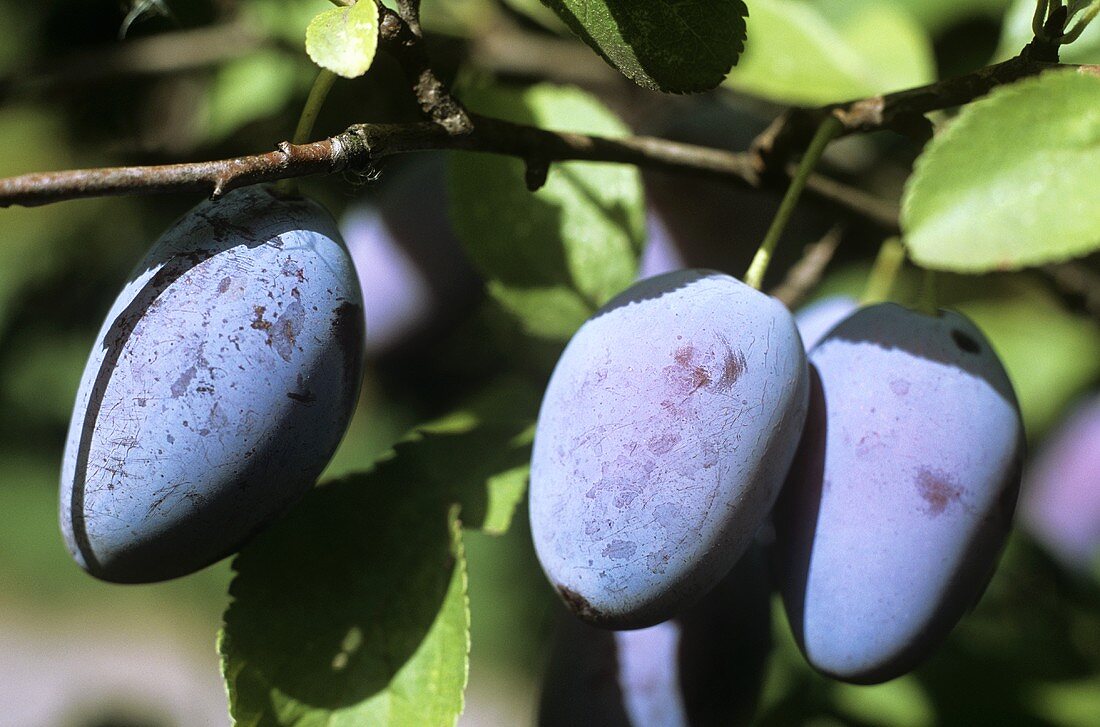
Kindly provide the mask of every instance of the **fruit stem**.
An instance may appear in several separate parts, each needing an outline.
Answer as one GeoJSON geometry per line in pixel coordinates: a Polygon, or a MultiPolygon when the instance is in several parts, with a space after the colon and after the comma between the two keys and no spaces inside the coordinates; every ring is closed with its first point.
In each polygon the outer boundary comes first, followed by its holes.
{"type": "Polygon", "coordinates": [[[918,310],[929,315],[936,315],[938,312],[937,299],[937,283],[935,271],[925,268],[918,303],[918,310]]]}
{"type": "Polygon", "coordinates": [[[828,144],[844,129],[839,119],[830,115],[818,128],[810,144],[800,162],[797,170],[761,245],[753,259],[743,281],[757,290],[761,288],[764,277],[780,238],[790,219],[808,179],[828,144]]]}
{"type": "Polygon", "coordinates": [[[888,301],[906,255],[904,247],[899,238],[893,237],[886,240],[882,243],[860,300],[861,305],[865,306],[888,301]]]}
{"type": "MultiPolygon", "coordinates": [[[[326,69],[322,69],[319,73],[314,82],[300,116],[291,143],[296,145],[306,143],[310,140],[316,120],[332,86],[337,78],[336,74],[326,69]]],[[[297,194],[297,179],[283,179],[277,185],[279,192],[285,196],[293,196],[297,194]]]]}

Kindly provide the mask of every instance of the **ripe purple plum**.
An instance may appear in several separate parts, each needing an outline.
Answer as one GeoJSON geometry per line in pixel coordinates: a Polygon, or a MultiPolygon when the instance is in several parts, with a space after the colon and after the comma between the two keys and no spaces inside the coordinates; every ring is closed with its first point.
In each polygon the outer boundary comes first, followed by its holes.
{"type": "Polygon", "coordinates": [[[407,350],[451,325],[478,296],[480,281],[452,230],[448,216],[443,165],[441,161],[418,162],[386,176],[375,197],[362,199],[351,206],[341,219],[340,227],[354,262],[363,296],[367,330],[366,351],[368,357],[376,358],[407,350]]]}
{"type": "Polygon", "coordinates": [[[823,298],[812,302],[798,310],[795,315],[795,320],[806,351],[811,351],[825,336],[829,331],[855,311],[858,306],[858,301],[848,296],[838,295],[823,298]]]}
{"type": "Polygon", "coordinates": [[[805,435],[775,517],[782,592],[791,628],[807,660],[819,671],[845,681],[868,684],[889,680],[911,669],[944,638],[964,612],[976,603],[992,574],[1010,527],[1019,486],[1024,437],[1017,401],[1001,363],[982,333],[966,317],[950,311],[928,316],[890,303],[862,308],[834,328],[811,352],[811,404],[805,435]]]}
{"type": "Polygon", "coordinates": [[[1085,572],[1100,558],[1100,397],[1095,396],[1080,405],[1062,425],[1050,435],[1035,461],[1027,468],[1020,505],[1020,515],[1023,526],[1070,570],[1085,572]]]}
{"type": "Polygon", "coordinates": [[[269,187],[251,187],[229,192],[219,202],[204,201],[180,219],[153,246],[113,304],[85,368],[71,422],[62,469],[60,510],[62,531],[74,559],[93,576],[116,582],[152,582],[187,574],[226,556],[297,501],[313,484],[341,439],[355,404],[362,374],[363,324],[361,297],[350,258],[331,217],[318,205],[305,199],[282,199],[269,187]]]}
{"type": "Polygon", "coordinates": [[[641,281],[612,300],[578,330],[563,352],[546,389],[535,434],[530,491],[530,514],[534,543],[543,569],[569,608],[586,622],[609,628],[641,628],[666,620],[713,588],[744,552],[773,505],[798,444],[806,413],[808,390],[806,357],[791,315],[780,302],[728,276],[707,270],[681,270],[641,281]]]}
{"type": "Polygon", "coordinates": [[[611,727],[676,727],[749,724],[758,702],[771,642],[770,584],[762,551],[753,546],[715,589],[674,619],[644,629],[614,632],[592,627],[573,618],[562,624],[543,683],[538,722],[541,727],[571,727],[584,724],[611,727]]]}
{"type": "Polygon", "coordinates": [[[643,279],[685,268],[686,264],[663,221],[657,213],[650,211],[647,215],[647,240],[639,264],[638,280],[643,279]]]}

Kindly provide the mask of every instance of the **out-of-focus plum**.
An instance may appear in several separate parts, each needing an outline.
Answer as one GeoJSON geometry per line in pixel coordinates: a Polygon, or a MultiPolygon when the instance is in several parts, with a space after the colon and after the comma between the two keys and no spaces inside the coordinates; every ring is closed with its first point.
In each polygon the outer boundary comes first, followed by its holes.
{"type": "Polygon", "coordinates": [[[605,727],[676,727],[748,724],[758,701],[771,642],[770,585],[761,550],[752,547],[729,574],[707,597],[675,618],[645,629],[613,632],[589,626],[572,618],[562,625],[545,679],[539,709],[539,727],[571,727],[584,724],[605,727]]]}
{"type": "Polygon", "coordinates": [[[353,203],[342,217],[340,227],[355,265],[363,295],[367,329],[366,352],[372,358],[402,351],[434,336],[451,324],[477,299],[480,282],[452,230],[448,216],[443,164],[441,160],[419,161],[408,167],[386,175],[377,186],[377,195],[353,203]]]}
{"type": "Polygon", "coordinates": [[[1020,516],[1024,527],[1070,570],[1086,571],[1100,557],[1100,398],[1094,397],[1078,406],[1062,425],[1049,436],[1044,446],[1026,472],[1020,506],[1020,516]]]}

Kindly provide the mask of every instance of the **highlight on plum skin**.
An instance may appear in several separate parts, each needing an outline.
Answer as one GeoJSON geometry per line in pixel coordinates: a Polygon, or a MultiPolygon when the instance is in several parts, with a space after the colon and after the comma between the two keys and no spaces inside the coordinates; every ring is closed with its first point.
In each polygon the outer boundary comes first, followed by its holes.
{"type": "Polygon", "coordinates": [[[1094,394],[1075,409],[1060,427],[1050,434],[1033,461],[1026,470],[1020,504],[1020,518],[1023,527],[1037,540],[1067,569],[1080,573],[1086,572],[1100,560],[1100,397],[1094,394]]]}
{"type": "Polygon", "coordinates": [[[538,727],[570,727],[583,724],[598,724],[607,727],[682,727],[750,724],[759,700],[771,647],[771,589],[762,548],[754,545],[715,589],[673,619],[641,630],[606,631],[572,618],[562,619],[544,678],[539,708],[538,727]]]}
{"type": "Polygon", "coordinates": [[[987,340],[969,320],[951,311],[928,316],[890,303],[862,308],[831,331],[811,353],[811,405],[804,438],[775,515],[781,590],[792,630],[809,663],[829,676],[856,683],[880,683],[907,672],[942,641],[961,616],[977,602],[993,572],[1010,527],[1019,486],[1024,440],[1017,400],[1002,366],[987,340]]]}
{"type": "Polygon", "coordinates": [[[363,322],[361,296],[348,253],[329,213],[309,200],[280,198],[270,187],[258,186],[232,191],[218,201],[205,201],[186,214],[154,244],[110,309],[84,371],[70,425],[61,478],[60,520],[67,545],[78,564],[97,578],[119,582],[152,582],[185,575],[227,556],[288,509],[313,485],[346,429],[358,395],[363,365],[363,322]]]}
{"type": "Polygon", "coordinates": [[[609,628],[641,628],[666,620],[713,588],[744,552],[772,507],[797,446],[805,417],[808,389],[806,359],[793,319],[781,303],[724,274],[701,270],[684,270],[641,281],[610,302],[578,330],[563,352],[546,389],[535,434],[529,502],[534,544],[544,571],[568,607],[583,620],[609,628]]]}
{"type": "Polygon", "coordinates": [[[825,297],[805,305],[795,313],[795,320],[806,351],[811,351],[834,327],[853,313],[858,307],[858,302],[850,296],[838,295],[825,297]]]}

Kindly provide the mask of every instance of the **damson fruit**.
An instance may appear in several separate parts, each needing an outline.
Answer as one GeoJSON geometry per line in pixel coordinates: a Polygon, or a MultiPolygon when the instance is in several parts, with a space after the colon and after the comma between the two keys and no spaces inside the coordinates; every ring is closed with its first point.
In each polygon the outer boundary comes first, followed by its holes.
{"type": "Polygon", "coordinates": [[[847,317],[858,307],[857,301],[849,296],[838,295],[823,298],[807,305],[797,311],[795,315],[795,321],[805,348],[808,352],[812,350],[830,330],[847,317]]]}
{"type": "Polygon", "coordinates": [[[761,550],[753,546],[729,574],[710,594],[672,620],[645,629],[615,632],[598,629],[571,618],[562,624],[543,682],[538,721],[539,727],[698,727],[743,725],[750,723],[758,701],[771,644],[770,585],[761,550]]]}
{"type": "Polygon", "coordinates": [[[1026,471],[1020,505],[1022,525],[1067,568],[1074,571],[1085,572],[1100,559],[1100,397],[1095,396],[1079,406],[1061,426],[1049,436],[1038,456],[1026,471]]]}
{"type": "Polygon", "coordinates": [[[443,161],[417,161],[389,177],[372,198],[361,200],[350,207],[339,224],[356,268],[364,300],[366,326],[370,333],[366,341],[367,356],[375,359],[394,354],[415,354],[422,344],[435,341],[456,323],[478,298],[482,286],[448,220],[443,161]]]}
{"type": "Polygon", "coordinates": [[[808,380],[805,355],[792,318],[782,304],[728,276],[710,271],[684,269],[639,282],[608,303],[578,330],[563,352],[545,392],[535,435],[530,492],[530,515],[535,547],[543,568],[569,608],[589,623],[611,628],[639,628],[662,622],[715,586],[743,553],[773,505],[796,448],[807,410],[808,380]]]}
{"type": "Polygon", "coordinates": [[[808,661],[820,671],[848,682],[867,683],[886,681],[909,670],[944,637],[966,610],[976,603],[991,576],[1010,525],[1017,496],[1024,439],[1017,401],[1002,365],[981,332],[966,318],[950,311],[928,316],[889,303],[863,308],[835,327],[811,352],[811,405],[804,438],[775,516],[783,596],[792,630],[808,661]]]}
{"type": "Polygon", "coordinates": [[[363,327],[360,293],[350,259],[330,216],[312,201],[277,198],[268,187],[253,187],[230,192],[218,202],[204,202],[185,215],[156,242],[115,301],[99,334],[82,378],[67,441],[61,480],[61,527],[75,561],[96,577],[115,582],[152,582],[191,573],[235,551],[252,535],[282,513],[311,487],[340,440],[356,401],[362,371],[363,327]]]}

